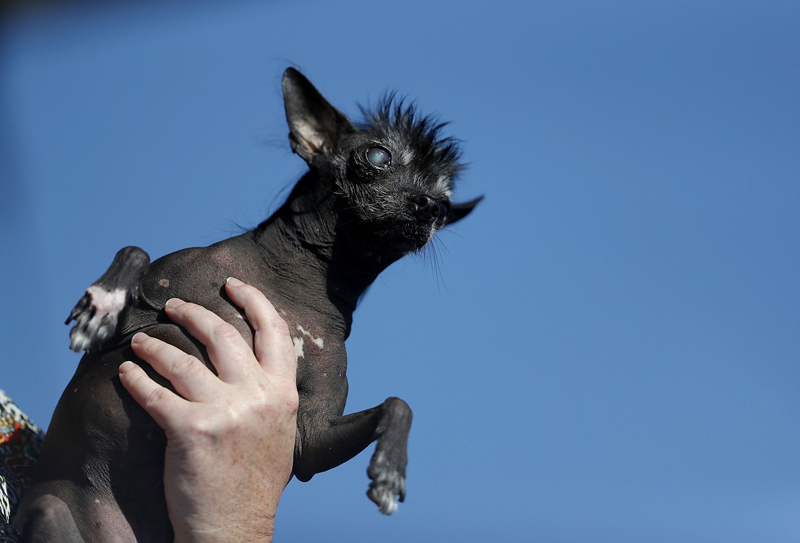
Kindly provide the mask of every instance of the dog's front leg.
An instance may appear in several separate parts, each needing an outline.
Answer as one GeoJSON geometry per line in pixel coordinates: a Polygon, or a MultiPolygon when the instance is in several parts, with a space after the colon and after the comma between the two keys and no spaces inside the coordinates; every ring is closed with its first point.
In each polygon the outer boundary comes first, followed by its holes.
{"type": "Polygon", "coordinates": [[[114,338],[118,327],[118,319],[124,308],[132,303],[139,295],[141,281],[149,268],[150,260],[149,255],[140,248],[131,246],[121,249],[116,255],[109,269],[87,289],[84,295],[72,310],[65,324],[75,320],[76,324],[70,332],[71,348],[75,351],[97,351],[114,338]]]}
{"type": "Polygon", "coordinates": [[[294,473],[300,481],[308,481],[315,474],[335,467],[347,461],[363,450],[373,441],[378,441],[368,469],[368,475],[372,481],[367,493],[370,499],[378,505],[381,512],[388,515],[396,510],[399,501],[403,502],[405,495],[405,476],[407,461],[407,442],[412,419],[412,412],[407,403],[398,398],[389,398],[377,407],[341,417],[331,417],[319,412],[300,413],[298,423],[298,437],[295,450],[294,473]]]}

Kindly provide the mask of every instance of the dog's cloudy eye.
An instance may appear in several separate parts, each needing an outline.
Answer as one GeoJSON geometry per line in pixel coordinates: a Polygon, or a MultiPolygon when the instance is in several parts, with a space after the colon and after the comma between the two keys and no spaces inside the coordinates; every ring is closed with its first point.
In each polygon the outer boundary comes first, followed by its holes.
{"type": "Polygon", "coordinates": [[[376,146],[368,149],[366,153],[366,156],[369,162],[373,165],[380,168],[386,168],[391,162],[391,155],[388,150],[381,147],[376,146]]]}

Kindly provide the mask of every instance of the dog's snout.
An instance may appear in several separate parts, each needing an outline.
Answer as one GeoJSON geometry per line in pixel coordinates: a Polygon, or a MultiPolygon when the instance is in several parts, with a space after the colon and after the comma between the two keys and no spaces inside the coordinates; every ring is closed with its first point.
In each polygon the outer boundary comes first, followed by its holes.
{"type": "Polygon", "coordinates": [[[427,195],[419,195],[412,198],[412,201],[415,207],[415,211],[418,217],[422,220],[429,221],[434,220],[438,222],[442,222],[449,211],[449,202],[437,200],[427,195]]]}

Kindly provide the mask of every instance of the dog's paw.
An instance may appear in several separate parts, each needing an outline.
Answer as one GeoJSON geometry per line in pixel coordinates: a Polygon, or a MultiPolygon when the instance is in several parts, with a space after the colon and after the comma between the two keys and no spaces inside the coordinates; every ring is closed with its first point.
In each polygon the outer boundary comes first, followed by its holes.
{"type": "Polygon", "coordinates": [[[118,316],[126,304],[128,292],[120,289],[108,291],[96,285],[92,285],[71,312],[66,324],[74,320],[76,324],[70,332],[70,346],[73,351],[92,351],[100,349],[104,342],[114,335],[117,327],[118,316]]]}
{"type": "Polygon", "coordinates": [[[126,305],[136,300],[140,283],[149,268],[150,259],[148,254],[140,248],[131,246],[122,249],[117,253],[109,269],[94,283],[87,289],[86,293],[72,310],[65,324],[69,324],[73,319],[77,323],[70,332],[71,349],[77,352],[82,350],[89,351],[99,350],[116,332],[119,315],[126,305]]]}
{"type": "Polygon", "coordinates": [[[372,457],[368,470],[368,476],[372,480],[367,495],[373,502],[377,504],[381,513],[390,515],[398,508],[398,502],[404,501],[405,495],[405,466],[399,466],[388,459],[385,451],[379,450],[372,457]]]}

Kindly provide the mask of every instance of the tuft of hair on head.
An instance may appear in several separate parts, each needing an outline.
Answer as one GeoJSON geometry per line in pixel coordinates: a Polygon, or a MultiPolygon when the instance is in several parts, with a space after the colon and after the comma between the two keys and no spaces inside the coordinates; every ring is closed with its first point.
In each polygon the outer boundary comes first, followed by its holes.
{"type": "Polygon", "coordinates": [[[442,129],[449,124],[441,121],[434,115],[421,115],[417,110],[416,103],[397,96],[396,92],[387,92],[380,98],[377,106],[373,108],[358,105],[364,121],[356,124],[357,128],[374,134],[379,138],[395,144],[397,148],[407,147],[413,150],[415,159],[420,167],[438,176],[446,176],[454,181],[465,166],[460,162],[461,155],[460,141],[455,138],[441,135],[442,129]]]}

